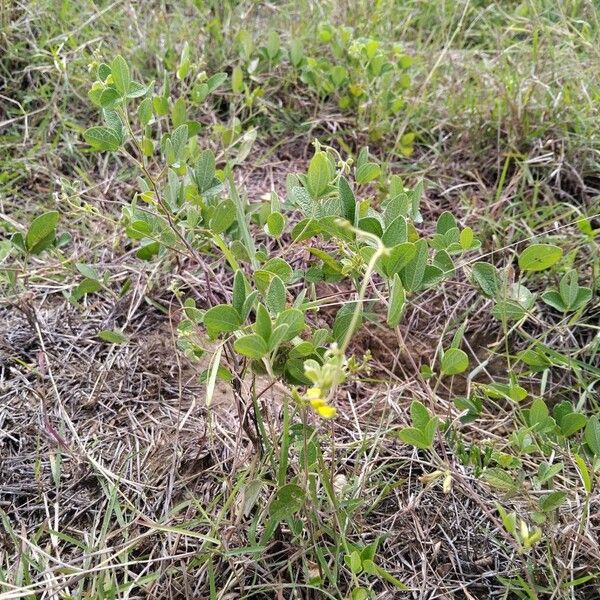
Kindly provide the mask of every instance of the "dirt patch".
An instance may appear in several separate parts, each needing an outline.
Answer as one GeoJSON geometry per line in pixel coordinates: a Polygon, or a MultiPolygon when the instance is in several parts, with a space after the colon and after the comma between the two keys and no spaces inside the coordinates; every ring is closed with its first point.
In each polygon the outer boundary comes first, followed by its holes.
{"type": "Polygon", "coordinates": [[[102,491],[99,484],[100,479],[135,481],[135,489],[145,494],[148,502],[157,503],[169,487],[169,476],[182,467],[182,456],[195,455],[202,446],[205,429],[205,411],[202,405],[203,388],[198,379],[198,370],[175,352],[172,332],[151,308],[135,325],[136,331],[128,344],[117,346],[103,342],[96,337],[98,331],[105,328],[108,307],[99,301],[83,315],[67,303],[47,299],[35,305],[30,304],[24,312],[13,306],[0,309],[0,320],[3,324],[0,352],[0,485],[4,509],[18,521],[33,522],[43,509],[42,497],[51,487],[59,459],[61,482],[68,482],[72,497],[67,498],[66,506],[73,514],[86,515],[86,509],[102,491]],[[192,408],[186,427],[180,428],[182,416],[192,408]]]}

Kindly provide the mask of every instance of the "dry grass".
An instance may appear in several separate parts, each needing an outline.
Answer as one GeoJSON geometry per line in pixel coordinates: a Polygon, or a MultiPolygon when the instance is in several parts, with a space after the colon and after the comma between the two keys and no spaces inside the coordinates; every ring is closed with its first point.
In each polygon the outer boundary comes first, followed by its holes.
{"type": "MultiPolygon", "coordinates": [[[[231,274],[220,260],[205,256],[203,265],[180,257],[142,264],[120,231],[119,212],[135,191],[134,171],[114,158],[87,154],[80,133],[93,122],[86,97],[88,62],[117,50],[131,57],[139,74],[163,74],[188,36],[209,50],[208,71],[228,68],[241,15],[217,2],[209,17],[219,18],[227,39],[221,46],[190,5],[178,11],[164,4],[115,2],[102,7],[65,2],[57,16],[31,2],[0,10],[0,232],[19,230],[46,206],[59,207],[62,227],[74,236],[67,255],[1,265],[23,286],[6,286],[0,305],[0,598],[90,598],[133,599],[344,598],[355,583],[347,568],[329,559],[325,576],[317,558],[343,555],[339,538],[361,545],[380,539],[377,563],[411,588],[404,594],[382,579],[370,579],[375,598],[534,598],[525,586],[538,585],[537,599],[576,600],[597,597],[600,568],[600,488],[596,470],[591,494],[585,494],[569,449],[519,455],[522,464],[510,471],[523,486],[511,494],[490,486],[480,477],[484,459],[472,459],[472,449],[511,453],[510,435],[523,421],[519,405],[487,399],[477,421],[463,425],[453,399],[485,383],[507,381],[506,359],[525,347],[531,336],[598,369],[598,302],[591,303],[577,321],[566,324],[544,306],[526,325],[506,333],[461,270],[452,284],[417,296],[397,332],[369,323],[350,348],[358,357],[371,353],[370,370],[346,383],[336,399],[340,416],[330,428],[318,422],[323,463],[333,466],[332,479],[345,520],[336,523],[321,479],[317,479],[317,499],[300,513],[311,535],[283,523],[266,546],[260,543],[277,483],[276,455],[281,449],[285,401],[267,381],[257,379],[258,402],[272,447],[258,446],[249,377],[234,394],[228,384],[218,384],[209,406],[200,376],[211,361],[190,362],[176,347],[182,294],[206,308],[211,292],[220,303],[230,301],[231,274]],[[565,463],[552,486],[568,493],[566,502],[543,525],[544,543],[524,554],[501,524],[496,501],[528,521],[545,489],[532,484],[541,462],[565,463]],[[450,424],[445,434],[439,432],[433,452],[417,451],[397,440],[397,431],[409,423],[408,406],[416,397],[450,424]],[[420,366],[433,365],[465,318],[465,344],[473,369],[473,377],[445,379],[437,386],[420,375],[420,366]],[[75,305],[64,299],[81,279],[73,264],[90,263],[110,275],[106,288],[75,305]],[[98,331],[119,328],[130,338],[123,346],[100,341],[98,331]],[[453,485],[445,494],[441,477],[429,478],[438,469],[448,472],[453,485]],[[326,587],[314,582],[322,574],[326,587]]],[[[416,154],[411,159],[392,158],[389,167],[413,180],[424,176],[428,189],[423,208],[426,231],[449,208],[484,240],[483,255],[500,267],[509,265],[524,242],[542,234],[563,244],[585,282],[598,277],[598,250],[574,225],[585,214],[597,228],[600,198],[597,122],[597,50],[570,21],[507,19],[517,29],[497,28],[494,18],[504,15],[504,3],[465,19],[465,49],[450,49],[447,67],[431,71],[457,25],[445,12],[452,2],[420,7],[407,1],[403,31],[384,23],[383,31],[411,38],[410,51],[424,56],[414,74],[430,84],[414,90],[408,119],[420,136],[416,154]],[[537,22],[544,33],[539,61],[532,58],[526,36],[537,22]],[[484,49],[471,49],[467,33],[482,36],[484,49]],[[571,84],[571,101],[562,94],[565,81],[571,84]]],[[[282,69],[258,78],[266,90],[254,123],[263,135],[236,176],[254,205],[273,190],[284,198],[286,173],[305,170],[314,135],[359,146],[369,137],[331,102],[318,102],[282,69]]],[[[522,385],[553,403],[566,399],[594,414],[599,405],[597,376],[557,367],[544,375],[520,374],[522,385]]],[[[339,305],[354,298],[348,287],[322,286],[330,301],[315,318],[329,325],[339,305]]],[[[230,93],[224,91],[211,111],[196,115],[207,127],[201,143],[217,147],[208,127],[224,118],[230,93]]],[[[302,447],[294,432],[286,481],[303,480],[302,447]]],[[[284,6],[266,2],[260,14],[287,24],[284,6]]],[[[256,232],[273,256],[285,254],[285,246],[256,232]]],[[[293,266],[306,267],[309,253],[298,248],[293,266]]],[[[310,22],[326,17],[325,3],[318,3],[310,22]]],[[[538,293],[548,281],[527,282],[538,293]]],[[[369,290],[369,298],[378,299],[377,281],[369,290]]],[[[333,17],[351,12],[347,2],[333,17]]],[[[382,158],[390,149],[372,148],[382,158]]]]}
{"type": "MultiPolygon", "coordinates": [[[[108,296],[89,297],[83,309],[76,309],[42,281],[30,287],[29,294],[4,303],[2,317],[0,434],[1,478],[0,508],[5,528],[0,553],[6,579],[2,597],[62,597],[76,593],[98,594],[98,586],[106,586],[129,598],[206,598],[214,584],[221,598],[322,597],[306,583],[310,551],[283,527],[276,539],[258,553],[242,549],[253,546],[247,528],[264,526],[264,509],[272,494],[270,469],[257,461],[256,449],[243,430],[232,394],[217,395],[207,408],[198,375],[205,365],[191,364],[175,350],[175,327],[179,316],[173,296],[147,274],[139,273],[132,295],[116,302],[108,296]],[[96,339],[99,330],[120,326],[130,334],[130,342],[120,347],[96,339]],[[251,481],[263,482],[253,492],[251,481]]],[[[407,407],[415,396],[450,418],[466,442],[502,441],[514,418],[512,407],[489,406],[475,426],[461,427],[448,389],[434,394],[398,341],[387,335],[379,350],[365,338],[375,357],[373,372],[380,384],[353,382],[337,398],[342,417],[335,424],[336,479],[341,501],[349,507],[348,540],[362,544],[380,538],[380,565],[411,587],[413,598],[504,598],[507,591],[497,577],[512,578],[523,570],[523,559],[497,517],[496,499],[526,515],[539,492],[531,489],[511,497],[491,489],[452,453],[452,439],[440,437],[435,448],[452,475],[452,489],[444,495],[440,479],[426,483],[437,462],[397,441],[393,432],[408,421],[407,407]]],[[[557,584],[593,572],[600,564],[600,495],[586,498],[577,491],[578,474],[569,457],[564,457],[566,467],[555,487],[570,492],[569,501],[547,528],[557,584]]],[[[460,281],[452,288],[422,297],[407,316],[402,332],[409,347],[419,342],[424,351],[415,360],[431,360],[441,334],[471,301],[460,281]],[[415,335],[427,325],[427,336],[415,335]]],[[[273,441],[279,437],[281,401],[270,389],[260,396],[273,441]]],[[[485,319],[474,317],[470,339],[497,340],[485,319]]],[[[404,597],[384,583],[375,587],[378,599],[404,597]]],[[[297,452],[289,459],[291,472],[302,472],[297,452]]],[[[325,508],[316,518],[325,524],[330,517],[325,508]]],[[[333,459],[324,435],[324,459],[333,459]]],[[[525,469],[537,469],[535,459],[525,469]]]]}

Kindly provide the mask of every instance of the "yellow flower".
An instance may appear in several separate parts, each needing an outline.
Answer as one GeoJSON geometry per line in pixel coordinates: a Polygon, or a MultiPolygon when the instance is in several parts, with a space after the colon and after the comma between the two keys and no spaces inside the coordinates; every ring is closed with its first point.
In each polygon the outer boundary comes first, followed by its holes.
{"type": "Polygon", "coordinates": [[[304,400],[309,402],[311,406],[320,417],[326,419],[330,419],[335,417],[337,412],[335,408],[330,406],[328,403],[322,388],[315,386],[307,390],[304,395],[304,400]]]}
{"type": "Polygon", "coordinates": [[[322,392],[321,388],[317,387],[312,387],[307,390],[305,394],[305,398],[310,401],[320,399],[322,396],[322,392]]]}
{"type": "Polygon", "coordinates": [[[324,404],[316,408],[316,411],[319,416],[325,419],[331,419],[335,417],[337,412],[335,408],[326,404],[324,404]]]}

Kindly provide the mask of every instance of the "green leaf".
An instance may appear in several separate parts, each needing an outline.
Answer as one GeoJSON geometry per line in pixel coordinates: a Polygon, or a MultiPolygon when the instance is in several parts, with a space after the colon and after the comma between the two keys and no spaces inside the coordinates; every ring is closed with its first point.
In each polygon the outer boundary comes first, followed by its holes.
{"type": "Polygon", "coordinates": [[[231,87],[234,94],[241,94],[244,89],[244,77],[243,72],[240,66],[235,66],[232,73],[231,87]]]}
{"type": "Polygon", "coordinates": [[[157,255],[160,249],[160,243],[153,241],[149,241],[143,243],[141,247],[136,251],[136,256],[142,260],[150,261],[155,255],[157,255]]]}
{"type": "Polygon", "coordinates": [[[117,151],[121,144],[121,139],[111,128],[103,126],[98,126],[87,129],[84,133],[83,136],[86,142],[96,151],[117,151]]]}
{"type": "Polygon", "coordinates": [[[272,212],[267,218],[265,230],[271,236],[275,238],[280,237],[284,229],[285,225],[285,217],[279,212],[272,212]]]}
{"type": "Polygon", "coordinates": [[[98,79],[104,82],[111,73],[111,69],[109,65],[105,63],[100,63],[97,69],[97,73],[98,79]]]}
{"type": "Polygon", "coordinates": [[[485,262],[477,262],[473,264],[472,271],[472,278],[476,284],[480,287],[485,296],[492,298],[496,298],[500,290],[500,281],[497,268],[492,264],[485,262]]]}
{"type": "Polygon", "coordinates": [[[561,312],[566,312],[568,309],[568,305],[564,301],[561,295],[558,291],[554,290],[550,290],[545,292],[540,296],[543,302],[561,312]]]}
{"type": "Polygon", "coordinates": [[[118,92],[123,96],[125,96],[129,90],[130,84],[131,82],[128,64],[122,56],[118,55],[113,60],[111,64],[111,71],[114,84],[118,92]]]}
{"type": "Polygon", "coordinates": [[[284,283],[278,276],[274,276],[267,290],[265,300],[267,306],[273,315],[277,315],[284,310],[286,302],[286,292],[284,283]]]}
{"type": "MultiPolygon", "coordinates": [[[[408,216],[411,200],[410,196],[404,191],[399,191],[396,195],[392,196],[385,206],[384,216],[384,220],[386,223],[390,223],[399,216],[406,217],[408,216]]],[[[398,176],[392,176],[391,182],[395,181],[394,177],[398,176]]],[[[390,188],[390,196],[393,192],[390,188]]],[[[401,183],[399,185],[400,189],[402,189],[401,183]]]]}
{"type": "Polygon", "coordinates": [[[138,107],[138,117],[142,125],[147,125],[151,120],[153,116],[153,103],[151,98],[145,98],[138,107]]]}
{"type": "Polygon", "coordinates": [[[299,67],[304,57],[304,51],[301,40],[295,38],[291,43],[290,49],[289,53],[291,62],[294,67],[299,67]]]}
{"type": "Polygon", "coordinates": [[[436,266],[430,265],[426,265],[421,286],[423,288],[430,288],[435,286],[443,279],[446,274],[442,269],[436,266]]]}
{"type": "Polygon", "coordinates": [[[570,308],[572,310],[576,310],[583,306],[591,300],[593,293],[591,288],[585,287],[579,287],[577,295],[576,300],[570,308]]]}
{"type": "Polygon", "coordinates": [[[235,206],[232,200],[228,199],[225,199],[216,206],[209,224],[211,231],[216,234],[219,234],[225,231],[232,225],[235,220],[235,206]]]}
{"type": "Polygon", "coordinates": [[[573,305],[576,301],[579,288],[577,271],[574,269],[570,269],[561,279],[559,285],[560,295],[565,306],[569,307],[573,305]]]}
{"type": "Polygon", "coordinates": [[[411,242],[405,242],[390,249],[389,254],[383,257],[382,260],[383,269],[386,275],[390,277],[401,272],[403,268],[407,266],[414,258],[417,252],[417,245],[411,242]]]}
{"type": "Polygon", "coordinates": [[[331,79],[336,88],[340,88],[348,76],[348,72],[346,68],[340,65],[335,65],[331,72],[331,79]]]}
{"type": "Polygon", "coordinates": [[[278,314],[275,322],[276,328],[283,324],[288,325],[288,330],[284,338],[286,340],[291,340],[302,332],[305,327],[305,323],[304,314],[298,309],[294,308],[290,308],[282,311],[278,314]]]}
{"type": "Polygon", "coordinates": [[[368,559],[363,561],[363,568],[366,573],[370,574],[375,575],[391,584],[398,589],[405,591],[410,589],[401,581],[389,573],[384,569],[373,562],[373,560],[368,559]]]}
{"type": "Polygon", "coordinates": [[[362,218],[358,221],[358,228],[362,230],[372,234],[380,238],[382,237],[383,231],[381,223],[379,219],[375,217],[370,216],[362,218]]]}
{"type": "Polygon", "coordinates": [[[79,300],[84,296],[88,294],[95,293],[102,289],[102,285],[98,280],[89,278],[85,278],[74,289],[71,294],[71,299],[75,301],[79,300]]]}
{"type": "Polygon", "coordinates": [[[551,480],[563,469],[564,465],[562,462],[560,462],[553,465],[547,463],[543,463],[539,465],[538,469],[538,473],[537,477],[540,483],[544,483],[551,480]]]}
{"type": "Polygon", "coordinates": [[[283,258],[275,257],[266,262],[263,266],[262,270],[263,270],[278,276],[285,284],[290,283],[293,277],[293,269],[283,258]]]}
{"type": "Polygon", "coordinates": [[[415,243],[416,249],[416,254],[406,266],[401,275],[405,287],[407,291],[417,291],[420,287],[423,280],[427,263],[427,242],[424,240],[419,240],[415,243]]]}
{"type": "Polygon", "coordinates": [[[268,349],[267,342],[260,336],[256,334],[251,334],[249,335],[245,335],[235,340],[234,345],[234,350],[240,354],[255,360],[260,359],[268,353],[268,349]]]}
{"type": "Polygon", "coordinates": [[[506,301],[500,301],[492,308],[491,314],[498,320],[516,321],[524,318],[527,314],[527,310],[522,305],[515,301],[508,300],[506,301]]]}
{"type": "Polygon", "coordinates": [[[102,340],[110,343],[117,344],[123,344],[128,342],[128,338],[122,332],[114,330],[102,330],[96,335],[102,340]]]}
{"type": "Polygon", "coordinates": [[[438,419],[436,416],[432,416],[428,422],[421,430],[428,445],[430,448],[433,444],[435,434],[437,430],[438,424],[438,419]]]}
{"type": "Polygon", "coordinates": [[[56,211],[49,211],[37,217],[33,220],[28,229],[25,239],[25,244],[28,251],[33,254],[38,254],[49,247],[53,242],[55,238],[55,231],[59,218],[59,213],[56,211]]]}
{"type": "Polygon", "coordinates": [[[430,421],[431,416],[427,408],[421,402],[417,400],[413,400],[410,407],[410,412],[413,426],[418,429],[423,431],[427,426],[430,421]]]}
{"type": "Polygon", "coordinates": [[[556,509],[562,505],[567,496],[567,493],[562,491],[553,491],[548,494],[543,496],[539,499],[539,503],[540,509],[544,512],[550,512],[556,509]]]}
{"type": "Polygon", "coordinates": [[[398,432],[398,436],[400,440],[407,444],[414,446],[421,449],[426,449],[430,447],[430,443],[425,434],[421,430],[414,427],[407,427],[402,429],[398,432]]]}
{"type": "Polygon", "coordinates": [[[143,96],[147,93],[154,83],[153,81],[149,86],[145,86],[132,80],[130,84],[129,89],[127,94],[127,98],[137,98],[143,96]]]}
{"type": "Polygon", "coordinates": [[[306,215],[313,217],[319,216],[318,205],[315,201],[314,203],[309,193],[305,188],[298,186],[294,186],[289,190],[288,199],[290,203],[296,206],[306,215]]]}
{"type": "Polygon", "coordinates": [[[340,263],[333,257],[325,251],[324,251],[319,248],[309,247],[309,253],[319,258],[323,262],[325,267],[334,273],[342,274],[342,269],[340,263]]]}
{"type": "MultiPolygon", "coordinates": [[[[558,425],[562,427],[563,419],[569,414],[574,414],[573,408],[571,402],[565,400],[557,404],[553,408],[553,415],[558,425]]],[[[534,350],[529,349],[524,352],[530,352],[534,350]]]]}
{"type": "Polygon", "coordinates": [[[154,109],[158,116],[164,116],[168,114],[169,107],[168,98],[163,96],[153,96],[152,100],[154,109]]]}
{"type": "Polygon", "coordinates": [[[95,280],[99,280],[101,279],[100,275],[96,269],[91,265],[83,263],[76,263],[75,266],[78,271],[85,277],[95,280]]]}
{"type": "Polygon", "coordinates": [[[211,188],[214,180],[216,168],[214,153],[208,149],[200,153],[194,172],[194,180],[201,194],[202,193],[211,188]]]}
{"type": "Polygon", "coordinates": [[[312,342],[306,341],[302,341],[297,344],[290,350],[288,354],[289,358],[303,358],[309,356],[315,352],[315,346],[312,342]]]}
{"type": "Polygon", "coordinates": [[[360,555],[362,560],[374,560],[378,550],[380,538],[376,537],[374,541],[366,546],[361,550],[360,555]]]}
{"type": "Polygon", "coordinates": [[[365,184],[379,177],[381,173],[381,167],[375,163],[369,162],[358,166],[356,173],[356,180],[358,184],[365,184]]]}
{"type": "Polygon", "coordinates": [[[309,165],[307,176],[307,182],[308,190],[313,199],[318,199],[327,191],[331,175],[331,167],[326,153],[322,151],[317,151],[312,158],[309,165]]]}
{"type": "Polygon", "coordinates": [[[251,264],[254,269],[258,268],[258,263],[256,257],[256,247],[253,236],[251,235],[246,218],[246,208],[247,202],[240,197],[235,182],[232,165],[228,164],[225,169],[224,174],[229,186],[229,192],[236,208],[236,217],[238,229],[238,234],[250,259],[251,264]]]}
{"type": "Polygon", "coordinates": [[[233,307],[234,307],[238,314],[242,314],[244,302],[246,298],[246,283],[244,275],[240,269],[235,272],[234,280],[232,300],[233,307]]]}
{"type": "Polygon", "coordinates": [[[502,505],[496,502],[496,506],[499,513],[501,517],[502,523],[507,532],[514,536],[516,531],[517,520],[515,512],[507,512],[502,505]]]}
{"type": "Polygon", "coordinates": [[[322,217],[326,217],[339,218],[343,217],[343,208],[339,194],[329,194],[328,196],[321,199],[318,205],[318,214],[322,217]]]}
{"type": "Polygon", "coordinates": [[[355,224],[356,204],[356,200],[353,192],[348,182],[345,177],[341,176],[338,182],[338,191],[343,209],[343,215],[351,224],[355,224]]]}
{"type": "Polygon", "coordinates": [[[600,456],[600,418],[598,415],[594,415],[589,418],[584,435],[585,441],[594,455],[600,456]]]}
{"type": "Polygon", "coordinates": [[[436,224],[436,233],[443,235],[452,229],[456,228],[457,226],[456,220],[453,214],[448,211],[444,211],[439,217],[436,224]]]}
{"type": "Polygon", "coordinates": [[[529,419],[530,425],[541,424],[546,420],[549,415],[549,410],[543,399],[537,397],[533,402],[530,408],[529,413],[529,419]]]}
{"type": "Polygon", "coordinates": [[[190,65],[190,60],[189,43],[186,41],[184,44],[181,54],[179,65],[178,69],[176,74],[178,79],[183,80],[187,75],[189,71],[190,65]]]}
{"type": "Polygon", "coordinates": [[[461,231],[459,240],[461,246],[464,251],[470,249],[473,243],[474,237],[473,231],[471,227],[466,227],[461,231]]]}
{"type": "Polygon", "coordinates": [[[114,132],[122,143],[123,137],[123,122],[119,114],[114,110],[106,109],[102,109],[102,115],[104,119],[106,126],[114,132]]]}
{"type": "Polygon", "coordinates": [[[438,250],[435,255],[433,262],[434,266],[438,268],[445,275],[451,275],[454,270],[454,264],[450,256],[447,251],[443,250],[438,250]]]}
{"type": "Polygon", "coordinates": [[[516,402],[520,402],[527,397],[527,390],[518,385],[512,384],[493,383],[493,384],[481,386],[488,397],[496,399],[505,398],[516,402]]]}
{"type": "Polygon", "coordinates": [[[100,95],[99,100],[100,105],[104,108],[111,108],[115,106],[122,98],[122,97],[116,89],[111,87],[107,87],[109,88],[104,89],[100,95]]]}
{"type": "Polygon", "coordinates": [[[386,247],[390,247],[407,242],[408,234],[406,219],[402,216],[399,216],[390,223],[386,227],[382,237],[382,241],[386,247]]]}
{"type": "Polygon", "coordinates": [[[187,110],[184,98],[180,96],[175,102],[172,107],[171,112],[171,118],[174,129],[186,124],[188,119],[187,114],[187,110]]]}
{"type": "Polygon", "coordinates": [[[362,324],[364,315],[360,314],[352,334],[348,331],[352,321],[354,312],[356,308],[356,302],[351,302],[342,306],[338,311],[335,318],[332,330],[334,340],[339,344],[342,344],[347,335],[353,335],[362,324]]]}
{"type": "Polygon", "coordinates": [[[242,310],[240,313],[242,322],[247,319],[251,311],[254,306],[256,299],[258,295],[258,290],[252,290],[245,299],[243,303],[242,310]]]}
{"type": "Polygon", "coordinates": [[[387,324],[391,327],[396,327],[400,322],[405,305],[406,297],[405,291],[400,278],[398,274],[394,274],[391,287],[388,310],[387,313],[387,324]]]}
{"type": "Polygon", "coordinates": [[[586,464],[582,457],[578,454],[574,454],[573,457],[575,460],[584,488],[589,495],[592,490],[592,482],[590,474],[586,464]]]}
{"type": "Polygon", "coordinates": [[[444,354],[441,361],[441,372],[445,375],[454,375],[462,373],[467,370],[469,363],[467,354],[463,351],[457,348],[449,348],[444,354]]]}
{"type": "Polygon", "coordinates": [[[511,474],[500,468],[494,467],[485,469],[482,474],[482,478],[486,481],[493,487],[506,492],[514,492],[519,488],[519,484],[511,474]]]}
{"type": "Polygon", "coordinates": [[[256,315],[255,332],[259,335],[268,343],[272,332],[272,325],[271,318],[268,311],[262,303],[259,303],[256,311],[256,315]]]}
{"type": "Polygon", "coordinates": [[[304,503],[305,494],[302,488],[294,484],[288,484],[283,486],[277,491],[275,496],[269,506],[269,515],[274,521],[279,522],[284,519],[290,518],[301,509],[304,503]]]}
{"type": "Polygon", "coordinates": [[[187,124],[182,124],[173,131],[171,135],[171,143],[176,157],[177,163],[181,165],[184,161],[184,154],[185,148],[187,144],[188,138],[188,128],[187,124]]]}
{"type": "Polygon", "coordinates": [[[227,79],[228,77],[227,73],[223,72],[219,72],[211,76],[206,82],[207,87],[209,93],[211,93],[221,86],[227,79]]]}
{"type": "Polygon", "coordinates": [[[346,563],[349,567],[352,573],[356,575],[362,572],[362,562],[361,557],[358,551],[354,550],[350,555],[345,555],[344,558],[346,563]]]}
{"type": "Polygon", "coordinates": [[[280,48],[280,39],[278,33],[274,30],[270,30],[269,32],[267,44],[266,48],[268,57],[272,60],[276,58],[279,52],[280,48]]]}
{"type": "Polygon", "coordinates": [[[207,329],[210,336],[212,337],[224,332],[231,332],[239,329],[242,323],[239,315],[235,308],[230,305],[222,304],[209,309],[204,316],[204,324],[207,329]]]}
{"type": "Polygon", "coordinates": [[[269,352],[272,352],[278,348],[282,341],[287,337],[289,326],[286,324],[282,324],[274,328],[268,342],[269,352]]]}
{"type": "Polygon", "coordinates": [[[519,257],[518,262],[520,268],[524,271],[539,271],[547,269],[552,266],[560,260],[563,254],[562,249],[557,246],[549,244],[534,244],[523,251],[519,257]]]}

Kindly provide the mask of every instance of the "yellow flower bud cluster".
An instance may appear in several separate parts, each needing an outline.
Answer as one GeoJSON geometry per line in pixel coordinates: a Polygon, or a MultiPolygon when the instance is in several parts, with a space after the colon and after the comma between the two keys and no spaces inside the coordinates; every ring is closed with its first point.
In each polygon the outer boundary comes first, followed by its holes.
{"type": "Polygon", "coordinates": [[[304,372],[307,377],[314,384],[303,394],[303,400],[307,402],[320,417],[326,419],[331,419],[335,417],[337,413],[337,409],[329,404],[329,397],[333,388],[343,382],[346,376],[347,361],[344,355],[339,349],[337,345],[333,344],[329,350],[325,353],[323,365],[311,359],[305,361],[304,366],[304,372]]]}
{"type": "Polygon", "coordinates": [[[303,397],[309,402],[311,406],[319,416],[325,419],[330,419],[335,417],[337,413],[336,408],[328,404],[328,401],[322,389],[318,387],[310,387],[303,397]]]}

